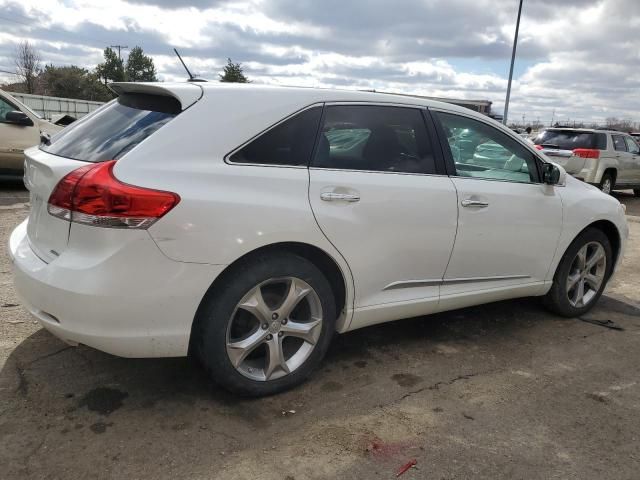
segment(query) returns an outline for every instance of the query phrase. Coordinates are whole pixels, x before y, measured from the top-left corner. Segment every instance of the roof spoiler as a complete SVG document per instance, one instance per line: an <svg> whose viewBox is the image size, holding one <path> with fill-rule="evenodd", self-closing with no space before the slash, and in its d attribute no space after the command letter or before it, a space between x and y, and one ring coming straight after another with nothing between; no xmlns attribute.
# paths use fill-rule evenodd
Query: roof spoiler
<svg viewBox="0 0 640 480"><path fill-rule="evenodd" d="M155 95L166 96L172 97L176 99L180 102L182 110L186 109L202 98L203 90L199 85L193 83L173 84L169 87L159 83L116 82L109 84L109 88L117 95L121 95L127 93L135 93Z"/></svg>

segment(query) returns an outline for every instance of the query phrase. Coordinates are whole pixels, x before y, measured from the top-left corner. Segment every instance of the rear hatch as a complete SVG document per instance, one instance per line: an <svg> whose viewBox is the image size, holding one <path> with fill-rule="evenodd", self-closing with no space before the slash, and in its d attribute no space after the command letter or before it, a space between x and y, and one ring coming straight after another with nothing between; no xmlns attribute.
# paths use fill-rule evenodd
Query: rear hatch
<svg viewBox="0 0 640 480"><path fill-rule="evenodd" d="M552 129L548 129L540 133L534 140L535 146L552 160L564 167L568 174L577 174L586 166L586 162L593 158L598 158L599 152L595 151L606 149L606 137L604 133L599 132L571 129L563 129L556 128Z"/></svg>
<svg viewBox="0 0 640 480"><path fill-rule="evenodd" d="M48 201L56 187L63 178L78 168L93 164L119 159L200 98L202 90L197 85L185 85L176 92L153 85L145 93L144 84L135 84L128 90L128 84L117 84L114 89L120 94L118 98L95 111L53 136L49 142L25 151L25 184L30 192L31 207L27 231L29 243L34 252L45 262L50 263L66 249L69 239L71 220L49 214Z"/></svg>

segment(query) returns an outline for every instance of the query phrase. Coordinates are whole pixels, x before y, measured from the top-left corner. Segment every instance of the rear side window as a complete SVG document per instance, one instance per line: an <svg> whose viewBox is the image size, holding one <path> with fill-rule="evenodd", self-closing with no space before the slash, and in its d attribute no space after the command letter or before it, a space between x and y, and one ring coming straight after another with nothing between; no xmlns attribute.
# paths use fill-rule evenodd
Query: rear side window
<svg viewBox="0 0 640 480"><path fill-rule="evenodd" d="M53 137L49 145L41 145L41 149L52 154L72 159L90 162L99 162L118 159L175 117L181 110L180 102L172 97L142 94L124 94L105 106L61 131Z"/></svg>
<svg viewBox="0 0 640 480"><path fill-rule="evenodd" d="M616 151L627 151L627 148L624 137L620 135L612 135L613 144Z"/></svg>
<svg viewBox="0 0 640 480"><path fill-rule="evenodd" d="M229 157L229 161L239 163L246 163L268 165L293 166L307 166L310 159L322 111L322 107L314 107L299 113L277 125L250 142Z"/></svg>
<svg viewBox="0 0 640 480"><path fill-rule="evenodd" d="M358 170L412 173L435 173L435 165L432 147L421 112L417 109L406 107L347 105L327 106L320 138L313 164L317 167Z"/></svg>
<svg viewBox="0 0 640 480"><path fill-rule="evenodd" d="M606 135L603 133L576 131L577 130L545 130L538 135L534 140L535 145L541 145L564 150L572 150L578 148L582 148L606 150Z"/></svg>

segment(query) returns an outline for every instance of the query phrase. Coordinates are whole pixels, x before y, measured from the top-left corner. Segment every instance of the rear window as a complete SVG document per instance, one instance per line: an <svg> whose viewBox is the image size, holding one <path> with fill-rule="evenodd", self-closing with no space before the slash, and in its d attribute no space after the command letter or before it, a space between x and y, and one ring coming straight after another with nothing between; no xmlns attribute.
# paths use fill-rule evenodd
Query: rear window
<svg viewBox="0 0 640 480"><path fill-rule="evenodd" d="M142 94L124 94L108 104L56 134L48 145L41 145L41 149L52 154L81 161L98 162L117 159L121 157L180 113L181 107L179 101L171 97Z"/></svg>
<svg viewBox="0 0 640 480"><path fill-rule="evenodd" d="M543 145L552 148L556 148L564 150L572 150L578 148L584 148L606 150L606 135L602 133L577 131L573 130L547 130L542 132L535 138L534 143L537 145Z"/></svg>

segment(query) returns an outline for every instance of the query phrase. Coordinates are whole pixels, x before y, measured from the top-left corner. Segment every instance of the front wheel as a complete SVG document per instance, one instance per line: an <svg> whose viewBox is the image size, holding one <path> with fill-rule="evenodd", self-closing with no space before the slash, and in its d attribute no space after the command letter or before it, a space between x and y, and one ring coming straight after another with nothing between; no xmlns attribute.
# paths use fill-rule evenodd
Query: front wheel
<svg viewBox="0 0 640 480"><path fill-rule="evenodd" d="M565 253L556 271L551 289L544 298L544 304L553 312L566 317L576 317L584 314L592 308L604 290L611 271L613 258L611 246L607 237L601 230L594 228L589 228L584 231L574 240Z"/></svg>
<svg viewBox="0 0 640 480"><path fill-rule="evenodd" d="M334 296L329 283L319 269L305 258L285 253L278 253L256 258L237 266L200 309L198 348L199 357L216 383L235 393L251 396L269 395L286 390L304 381L320 363L327 349L335 328L336 312Z"/></svg>

